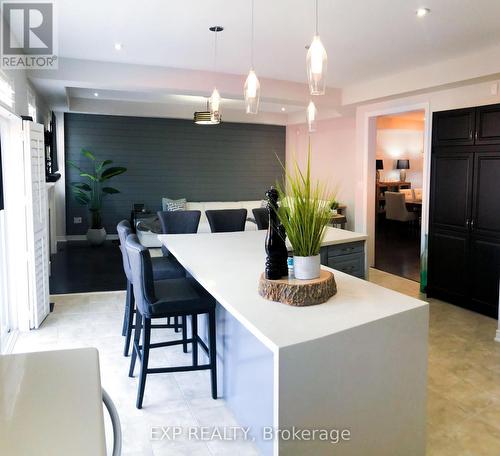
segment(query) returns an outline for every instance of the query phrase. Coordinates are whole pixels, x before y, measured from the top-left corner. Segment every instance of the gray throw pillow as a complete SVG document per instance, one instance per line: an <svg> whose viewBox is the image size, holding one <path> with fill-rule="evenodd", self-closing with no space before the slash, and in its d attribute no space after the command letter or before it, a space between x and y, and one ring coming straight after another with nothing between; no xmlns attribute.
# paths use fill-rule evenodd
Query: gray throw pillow
<svg viewBox="0 0 500 456"><path fill-rule="evenodd" d="M175 211L186 210L186 206L187 202L186 198L183 198L175 200L167 198L162 198L162 207L163 211Z"/></svg>

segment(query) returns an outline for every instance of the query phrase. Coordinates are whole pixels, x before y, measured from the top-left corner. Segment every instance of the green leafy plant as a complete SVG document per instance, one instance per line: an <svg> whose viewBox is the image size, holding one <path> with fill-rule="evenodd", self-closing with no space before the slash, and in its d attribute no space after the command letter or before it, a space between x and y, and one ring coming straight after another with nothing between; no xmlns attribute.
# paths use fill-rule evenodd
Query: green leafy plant
<svg viewBox="0 0 500 456"><path fill-rule="evenodd" d="M314 256L319 254L322 240L325 234L325 228L331 218L330 208L335 199L334 195L329 191L325 185L318 181L312 182L311 177L311 147L309 143L306 170L302 171L295 160L292 172L287 172L285 167L285 177L283 185L277 185L280 196L280 202L277 214L280 221L284 227L287 236L292 246L295 256Z"/></svg>
<svg viewBox="0 0 500 456"><path fill-rule="evenodd" d="M104 196L120 193L118 189L112 187L102 186L104 182L127 171L124 167L109 166L114 162L110 160L99 161L90 151L82 149L81 154L90 160L93 168L90 172L82 169L72 161L68 160L68 164L77 170L80 176L87 179L87 182L71 182L70 185L72 189L75 200L82 206L88 206L91 216L91 229L98 229L102 228L102 207Z"/></svg>

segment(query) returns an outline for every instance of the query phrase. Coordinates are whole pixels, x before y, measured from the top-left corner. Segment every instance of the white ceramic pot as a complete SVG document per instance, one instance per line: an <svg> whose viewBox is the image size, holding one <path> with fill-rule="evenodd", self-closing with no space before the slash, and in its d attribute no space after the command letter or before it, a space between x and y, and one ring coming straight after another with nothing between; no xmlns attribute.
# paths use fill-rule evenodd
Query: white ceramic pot
<svg viewBox="0 0 500 456"><path fill-rule="evenodd" d="M88 229L87 234L87 239L91 246L98 246L103 244L106 239L106 232L104 228L100 228L102 229Z"/></svg>
<svg viewBox="0 0 500 456"><path fill-rule="evenodd" d="M319 278L320 274L320 254L314 256L303 257L299 256L294 256L294 275L296 279L304 280L308 280L312 279Z"/></svg>
<svg viewBox="0 0 500 456"><path fill-rule="evenodd" d="M337 214L338 216L338 210L336 209L332 209L331 211L332 215L336 216Z"/></svg>

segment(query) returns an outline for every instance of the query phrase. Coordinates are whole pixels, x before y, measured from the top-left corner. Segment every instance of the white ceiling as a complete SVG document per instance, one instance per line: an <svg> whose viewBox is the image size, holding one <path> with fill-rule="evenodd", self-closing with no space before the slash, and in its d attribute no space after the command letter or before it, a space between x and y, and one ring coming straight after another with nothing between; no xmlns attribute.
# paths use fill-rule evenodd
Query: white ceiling
<svg viewBox="0 0 500 456"><path fill-rule="evenodd" d="M65 0L58 2L60 56L73 58L207 70L213 70L213 34L207 30L209 26L219 24L226 28L219 36L218 70L226 73L247 74L250 63L250 0L185 0L179 1L149 0L141 3L136 0ZM500 42L500 0L319 0L320 17L319 22L320 34L329 55L328 85L336 87L452 57L459 54ZM305 45L309 43L314 31L314 0L255 0L255 66L259 76L299 82L305 82ZM433 11L421 20L415 16L415 9L424 5ZM123 51L117 52L113 46L115 42L123 42Z"/></svg>
<svg viewBox="0 0 500 456"><path fill-rule="evenodd" d="M216 82L224 100L226 120L289 123L303 122L310 97L306 86L305 49L314 32L314 0L255 0L255 68L261 81L261 115L252 118L243 114L242 87L250 65L250 0L146 0L57 0L57 9L59 70L33 71L30 76L32 82L53 107L91 112L113 112L133 115L137 111L145 115L190 116L190 110L202 103ZM355 103L395 95L397 83L381 83L382 90L372 90L371 82L391 78L402 82L406 93L483 76L495 77L500 73L500 0L319 0L319 31L328 53L328 88L326 96L314 98L322 117L353 114ZM479 61L499 62L466 77L466 59L474 54ZM213 54L214 34L207 30L211 25L222 25L226 29L219 34L217 72L213 74ZM499 59L480 59L481 52L490 47L498 50ZM432 13L421 19L416 17L415 10L422 6L430 8ZM453 59L460 71L448 71L447 63ZM123 45L121 52L114 49L116 41ZM93 97L95 90L101 96Z"/></svg>

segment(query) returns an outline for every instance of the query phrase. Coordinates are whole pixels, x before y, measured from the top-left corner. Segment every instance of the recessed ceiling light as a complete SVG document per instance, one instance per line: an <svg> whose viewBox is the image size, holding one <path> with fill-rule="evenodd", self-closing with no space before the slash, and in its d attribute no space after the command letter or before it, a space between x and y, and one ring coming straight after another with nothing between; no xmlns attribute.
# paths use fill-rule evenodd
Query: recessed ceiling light
<svg viewBox="0 0 500 456"><path fill-rule="evenodd" d="M281 107L281 111L284 112L286 111L286 108L285 107Z"/></svg>
<svg viewBox="0 0 500 456"><path fill-rule="evenodd" d="M123 47L122 44L123 43L115 43L114 46L115 50L120 51L121 51Z"/></svg>
<svg viewBox="0 0 500 456"><path fill-rule="evenodd" d="M421 18L429 14L432 11L428 8L418 8L416 11L416 13L417 17Z"/></svg>
<svg viewBox="0 0 500 456"><path fill-rule="evenodd" d="M99 95L99 93L98 92L94 92L94 95L93 93L94 97L98 97Z"/></svg>

